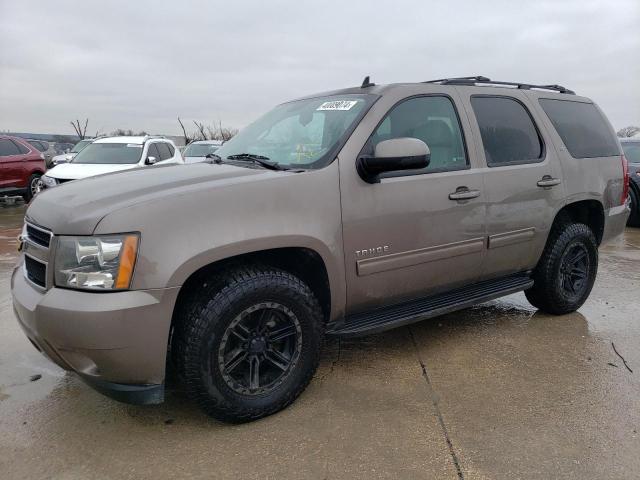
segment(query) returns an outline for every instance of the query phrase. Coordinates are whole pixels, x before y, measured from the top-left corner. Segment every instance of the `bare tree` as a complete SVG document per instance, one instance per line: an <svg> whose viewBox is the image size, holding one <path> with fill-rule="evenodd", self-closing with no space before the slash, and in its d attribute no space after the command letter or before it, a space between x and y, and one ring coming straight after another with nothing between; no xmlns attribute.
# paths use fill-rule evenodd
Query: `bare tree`
<svg viewBox="0 0 640 480"><path fill-rule="evenodd" d="M178 121L182 129L186 146L193 141L204 140L214 140L227 141L238 133L238 129L230 127L223 127L222 123L220 120L217 125L209 125L193 120L193 122L196 128L196 131L192 133L187 132L186 128L180 118L178 116Z"/></svg>
<svg viewBox="0 0 640 480"><path fill-rule="evenodd" d="M196 140L209 140L207 133L208 133L208 127L205 127L204 124L196 122L198 121L193 121L196 126L197 130L196 135Z"/></svg>
<svg viewBox="0 0 640 480"><path fill-rule="evenodd" d="M81 139L85 139L88 123L88 118L85 119L84 127L82 127L82 126L79 119L70 122L75 131L77 136Z"/></svg>
<svg viewBox="0 0 640 480"><path fill-rule="evenodd" d="M127 129L127 130L119 128L110 133L111 136L145 136L149 134L147 132L143 130L136 133L131 129Z"/></svg>
<svg viewBox="0 0 640 480"><path fill-rule="evenodd" d="M178 121L182 129L183 132L184 142L186 146L194 140L194 136L188 133L185 128L183 123L180 118L181 117L178 117Z"/></svg>
<svg viewBox="0 0 640 480"><path fill-rule="evenodd" d="M639 133L640 133L640 127L634 126L628 126L621 129L617 132L617 136L621 138L633 137L634 136Z"/></svg>

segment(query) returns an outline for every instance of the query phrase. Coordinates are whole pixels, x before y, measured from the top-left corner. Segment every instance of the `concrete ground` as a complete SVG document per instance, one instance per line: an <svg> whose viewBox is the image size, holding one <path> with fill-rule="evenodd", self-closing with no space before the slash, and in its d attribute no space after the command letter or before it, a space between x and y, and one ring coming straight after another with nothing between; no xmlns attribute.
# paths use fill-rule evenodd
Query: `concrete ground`
<svg viewBox="0 0 640 480"><path fill-rule="evenodd" d="M592 296L578 313L556 318L534 311L522 293L402 329L358 339L328 341L321 366L309 388L288 410L252 424L229 426L207 418L176 388L169 392L166 404L152 407L127 406L105 398L46 360L26 341L13 316L8 284L24 207L0 207L0 477L4 479L212 478L273 479L299 478L504 479L528 478L627 479L640 477L640 230L628 229L620 240L601 249L600 270ZM615 352L613 346L629 365L631 372Z"/></svg>

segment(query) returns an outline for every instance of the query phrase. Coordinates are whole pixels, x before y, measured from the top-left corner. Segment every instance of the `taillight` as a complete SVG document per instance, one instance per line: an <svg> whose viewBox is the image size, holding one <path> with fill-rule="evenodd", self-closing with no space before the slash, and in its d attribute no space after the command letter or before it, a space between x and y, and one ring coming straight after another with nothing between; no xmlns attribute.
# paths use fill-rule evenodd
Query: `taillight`
<svg viewBox="0 0 640 480"><path fill-rule="evenodd" d="M628 161L623 153L621 157L623 174L623 187L621 199L621 206L626 202L629 192L629 180L630 182L629 174Z"/></svg>

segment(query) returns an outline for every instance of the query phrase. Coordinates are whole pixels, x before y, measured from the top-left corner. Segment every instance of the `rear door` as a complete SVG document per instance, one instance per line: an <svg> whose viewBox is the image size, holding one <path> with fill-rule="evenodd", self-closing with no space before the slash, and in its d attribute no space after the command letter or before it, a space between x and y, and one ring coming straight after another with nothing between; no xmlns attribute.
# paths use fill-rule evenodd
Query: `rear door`
<svg viewBox="0 0 640 480"><path fill-rule="evenodd" d="M469 128L465 115L460 115L456 99L451 96L452 88L425 87L408 88L384 95L373 107L352 138L359 138L360 143L356 148L352 139L339 155L346 277L348 296L346 310L350 313L425 295L474 282L479 275L485 248L485 202L482 173L477 167L474 148L468 148ZM385 174L379 183L369 184L362 180L356 171L356 160L359 155L372 153L377 142L398 137L413 137L424 141L431 149L431 163L426 169ZM465 198L456 199L455 195L463 190L468 192Z"/></svg>
<svg viewBox="0 0 640 480"><path fill-rule="evenodd" d="M480 88L460 88L478 144L478 151L484 162L483 174L487 201L487 252L480 277L485 279L531 269L535 266L543 250L555 213L560 207L564 199L564 191L562 173L556 154L549 137L535 111L530 108L528 98L521 92L505 93L503 88L488 89Z"/></svg>
<svg viewBox="0 0 640 480"><path fill-rule="evenodd" d="M24 187L24 182L22 178L23 174L23 162L24 156L20 151L17 145L8 138L0 138L0 188L5 188Z"/></svg>

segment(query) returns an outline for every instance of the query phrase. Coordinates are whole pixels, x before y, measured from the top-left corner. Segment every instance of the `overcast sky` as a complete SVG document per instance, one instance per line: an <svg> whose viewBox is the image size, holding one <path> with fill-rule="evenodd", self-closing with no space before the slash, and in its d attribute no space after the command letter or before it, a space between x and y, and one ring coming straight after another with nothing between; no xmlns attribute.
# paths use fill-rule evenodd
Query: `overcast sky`
<svg viewBox="0 0 640 480"><path fill-rule="evenodd" d="M310 93L360 84L366 74L376 83L416 81L453 76L484 75L494 79L538 83L559 83L597 101L617 129L630 124L640 125L640 0L493 1L463 0L440 2L422 0L352 1L163 1L57 1L0 0L0 130L70 134L70 119L89 117L89 134L122 128L169 134L180 133L176 117L208 123L220 120L226 125L242 127L277 103Z"/></svg>

